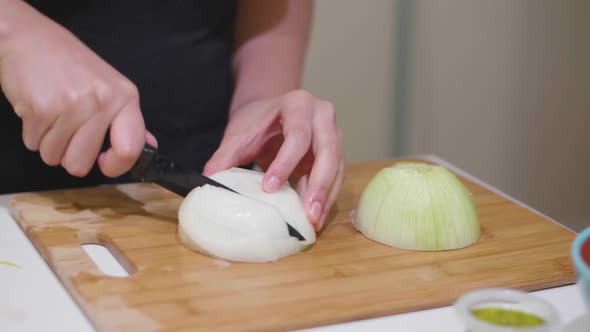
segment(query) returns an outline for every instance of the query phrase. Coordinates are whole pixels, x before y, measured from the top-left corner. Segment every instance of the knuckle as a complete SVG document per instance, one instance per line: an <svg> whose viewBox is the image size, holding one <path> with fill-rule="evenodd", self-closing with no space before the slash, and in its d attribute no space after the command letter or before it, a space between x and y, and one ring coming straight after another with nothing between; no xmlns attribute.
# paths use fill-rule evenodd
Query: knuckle
<svg viewBox="0 0 590 332"><path fill-rule="evenodd" d="M60 162L59 156L46 150L47 149L41 149L40 152L41 157L44 163L50 166L57 166L61 163Z"/></svg>
<svg viewBox="0 0 590 332"><path fill-rule="evenodd" d="M30 134L27 134L23 133L22 138L23 142L25 146L29 151L36 152L38 149L38 143L34 140L36 139L32 138Z"/></svg>
<svg viewBox="0 0 590 332"><path fill-rule="evenodd" d="M126 144L127 145L122 145L117 148L116 152L118 156L122 159L127 161L131 160L135 160L140 155L141 151L141 149L132 145Z"/></svg>
<svg viewBox="0 0 590 332"><path fill-rule="evenodd" d="M329 146L328 144L327 151L328 153L333 156L336 161L340 161L340 156L341 152L339 146L336 144L330 144Z"/></svg>
<svg viewBox="0 0 590 332"><path fill-rule="evenodd" d="M313 101L314 97L311 93L305 90L299 89L301 90L296 90L288 92L284 97L284 102L288 104L297 104L308 105Z"/></svg>
<svg viewBox="0 0 590 332"><path fill-rule="evenodd" d="M66 170L67 172L73 176L78 177L83 177L87 175L89 171L89 167L85 165L84 165L80 162L70 162L62 165Z"/></svg>
<svg viewBox="0 0 590 332"><path fill-rule="evenodd" d="M288 177L288 170L290 169L289 164L289 162L285 160L274 160L269 166L269 170L273 175L275 177L279 179L279 181L282 181Z"/></svg>
<svg viewBox="0 0 590 332"><path fill-rule="evenodd" d="M291 140L301 143L303 145L308 145L311 140L312 136L311 131L306 128L299 127L295 127L295 128L290 129L288 135Z"/></svg>
<svg viewBox="0 0 590 332"><path fill-rule="evenodd" d="M139 94L137 86L128 80L123 79L109 83L102 83L96 85L94 93L99 104L103 106L106 109L119 109L131 101L139 100Z"/></svg>
<svg viewBox="0 0 590 332"><path fill-rule="evenodd" d="M332 102L324 100L319 100L318 103L319 106L326 111L331 112L335 112L336 107L335 106Z"/></svg>
<svg viewBox="0 0 590 332"><path fill-rule="evenodd" d="M48 98L35 98L32 102L32 112L35 118L39 117L40 118L45 118L50 117L50 114L56 110L55 102L54 102Z"/></svg>
<svg viewBox="0 0 590 332"><path fill-rule="evenodd" d="M80 90L76 88L69 88L64 91L63 101L64 100L64 105L75 105L79 103L83 98L83 91Z"/></svg>
<svg viewBox="0 0 590 332"><path fill-rule="evenodd" d="M94 92L98 103L104 105L109 103L112 99L114 94L114 90L111 85L100 83L95 86Z"/></svg>
<svg viewBox="0 0 590 332"><path fill-rule="evenodd" d="M325 197L329 191L330 187L330 185L327 181L323 180L319 180L309 186L313 188L312 192L315 192L321 196Z"/></svg>
<svg viewBox="0 0 590 332"><path fill-rule="evenodd" d="M120 84L120 88L125 99L138 99L139 97L139 91L136 85L130 81L128 80L121 80Z"/></svg>
<svg viewBox="0 0 590 332"><path fill-rule="evenodd" d="M22 102L16 102L18 103L14 103L13 109L15 113L18 117L23 118L29 113L31 107L26 103Z"/></svg>
<svg viewBox="0 0 590 332"><path fill-rule="evenodd" d="M342 158L342 152L338 144L326 144L321 147L321 153L325 155L330 157L330 159L334 160L335 163L338 163Z"/></svg>
<svg viewBox="0 0 590 332"><path fill-rule="evenodd" d="M320 101L318 105L318 110L323 113L322 114L325 120L331 123L336 123L336 111L334 106L331 102L325 101Z"/></svg>
<svg viewBox="0 0 590 332"><path fill-rule="evenodd" d="M74 113L78 112L86 106L89 102L95 105L95 100L94 95L93 88L82 88L80 89L71 89L66 91L63 104L64 106L62 110L57 110L58 112L67 113Z"/></svg>

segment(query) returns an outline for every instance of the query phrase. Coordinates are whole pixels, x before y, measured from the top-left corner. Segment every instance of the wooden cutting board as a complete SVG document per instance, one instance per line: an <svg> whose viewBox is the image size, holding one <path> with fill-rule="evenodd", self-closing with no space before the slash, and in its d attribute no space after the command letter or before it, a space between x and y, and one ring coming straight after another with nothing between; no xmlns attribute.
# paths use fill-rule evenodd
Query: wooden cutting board
<svg viewBox="0 0 590 332"><path fill-rule="evenodd" d="M470 290L487 287L508 287L527 290L534 290L575 283L575 277L568 253L575 234L559 225L465 178L461 178L474 195L482 227L482 237L479 243L465 249L443 252L421 252L400 250L372 242L356 231L351 224L351 215L366 184L383 167L390 165L392 160L351 165L347 166L347 177L335 207L335 212L311 249L274 263L261 264L231 263L207 257L183 247L177 239L177 210L182 198L152 184L128 184L118 186L24 194L15 197L12 203L13 215L64 285L97 328L102 331L284 331L389 315L452 304L462 294ZM82 243L100 243L108 247L131 273L131 277L121 278L104 276L81 247Z"/></svg>

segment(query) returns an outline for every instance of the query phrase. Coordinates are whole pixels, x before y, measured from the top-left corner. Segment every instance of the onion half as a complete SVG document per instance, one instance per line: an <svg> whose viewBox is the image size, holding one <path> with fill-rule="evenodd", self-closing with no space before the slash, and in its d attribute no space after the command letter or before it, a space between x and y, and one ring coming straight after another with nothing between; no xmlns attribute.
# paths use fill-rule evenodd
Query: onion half
<svg viewBox="0 0 590 332"><path fill-rule="evenodd" d="M353 221L354 227L368 238L377 242L401 249L431 251L459 249L476 243L480 237L480 225L475 205L470 192L456 176L443 166L414 162L399 162L378 172L362 193Z"/></svg>
<svg viewBox="0 0 590 332"><path fill-rule="evenodd" d="M299 252L315 242L316 234L307 218L298 194L286 183L278 192L270 194L261 190L264 173L237 168L233 168L214 174L211 178L239 192L240 194L209 185L195 188L184 199L179 210L179 223L178 234L180 241L188 247L207 255L231 261L246 262L267 262L276 260ZM306 239L301 241L289 235L286 221Z"/></svg>

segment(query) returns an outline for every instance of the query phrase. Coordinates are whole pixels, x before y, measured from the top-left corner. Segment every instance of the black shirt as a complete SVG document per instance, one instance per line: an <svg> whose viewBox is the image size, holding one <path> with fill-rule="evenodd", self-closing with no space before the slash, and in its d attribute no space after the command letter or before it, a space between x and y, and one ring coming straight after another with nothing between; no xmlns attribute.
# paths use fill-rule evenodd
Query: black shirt
<svg viewBox="0 0 590 332"><path fill-rule="evenodd" d="M231 73L232 38L234 25L235 5L232 0L175 0L171 1L157 0L37 0L28 2L40 11L72 32L101 57L137 85L140 95L141 110L148 130L157 137L160 151L178 161L182 166L200 171L219 144L227 121L227 114L233 90L233 79ZM133 181L126 175L116 179L110 179L102 175L96 166L86 178L71 177L62 167L50 167L43 163L38 152L28 152L22 141L21 122L4 96L0 92L0 138L2 154L0 165L0 193L44 190ZM105 146L109 143L107 134Z"/></svg>

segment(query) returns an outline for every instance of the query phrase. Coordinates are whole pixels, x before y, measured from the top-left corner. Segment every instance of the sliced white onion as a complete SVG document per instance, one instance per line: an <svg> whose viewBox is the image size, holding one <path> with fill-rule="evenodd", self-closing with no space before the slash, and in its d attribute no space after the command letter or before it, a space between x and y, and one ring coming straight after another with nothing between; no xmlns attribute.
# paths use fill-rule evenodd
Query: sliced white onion
<svg viewBox="0 0 590 332"><path fill-rule="evenodd" d="M187 246L204 254L232 261L245 262L267 262L276 260L299 252L315 242L316 234L307 218L299 196L287 183L276 193L267 193L262 190L263 173L239 168L233 168L210 176L215 180L239 192L238 194L223 189L208 185L193 189L182 202L179 211L179 239ZM306 239L301 241L289 235L286 221Z"/></svg>
<svg viewBox="0 0 590 332"><path fill-rule="evenodd" d="M354 227L370 239L397 248L413 250L447 250L463 248L477 242L480 236L480 226L475 204L469 191L452 172L441 166L418 163L401 162L381 170L370 182L362 193L353 221Z"/></svg>

